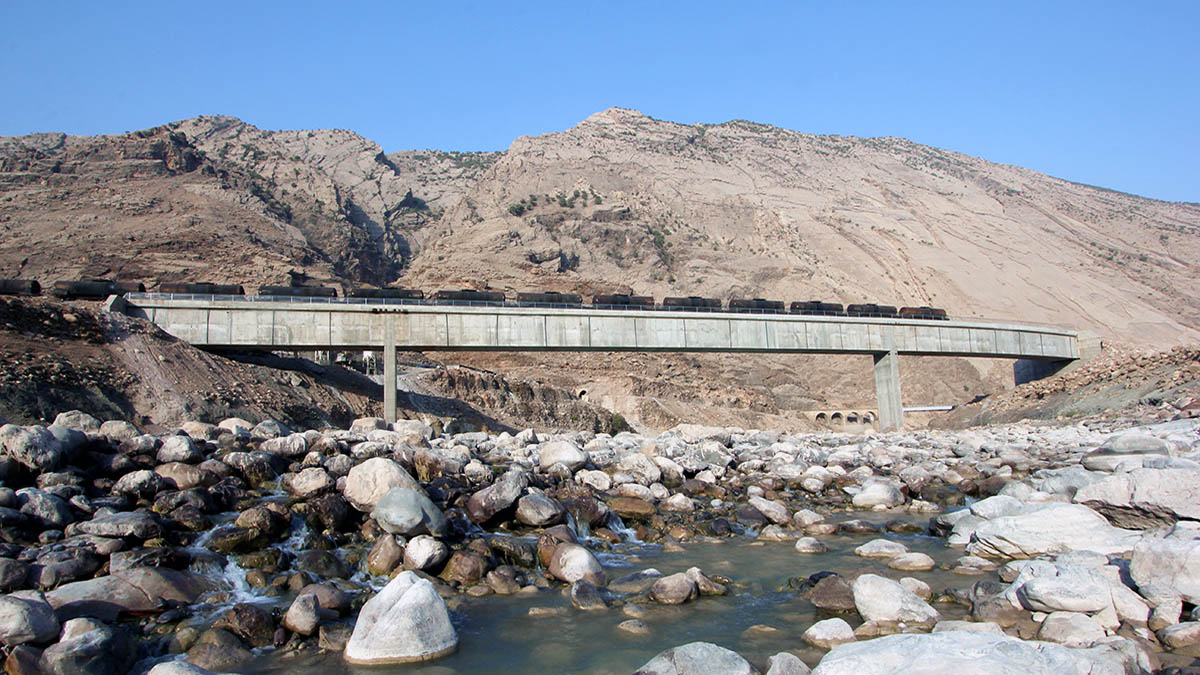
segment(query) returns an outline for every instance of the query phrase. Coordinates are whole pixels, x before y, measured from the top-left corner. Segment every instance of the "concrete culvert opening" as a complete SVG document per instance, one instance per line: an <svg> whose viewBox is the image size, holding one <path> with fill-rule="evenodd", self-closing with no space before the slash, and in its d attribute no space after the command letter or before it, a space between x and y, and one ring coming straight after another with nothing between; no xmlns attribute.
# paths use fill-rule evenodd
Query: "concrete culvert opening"
<svg viewBox="0 0 1200 675"><path fill-rule="evenodd" d="M872 423L875 419L873 414L869 412L864 413L862 418L864 423Z"/></svg>
<svg viewBox="0 0 1200 675"><path fill-rule="evenodd" d="M577 397L582 400L587 400L587 392L588 391L580 389L578 393Z"/></svg>
<svg viewBox="0 0 1200 675"><path fill-rule="evenodd" d="M816 415L815 421L819 422L824 423L828 421L828 417L826 413L821 412Z"/></svg>
<svg viewBox="0 0 1200 675"><path fill-rule="evenodd" d="M834 424L842 424L844 420L841 413L834 413L831 417L831 422Z"/></svg>
<svg viewBox="0 0 1200 675"><path fill-rule="evenodd" d="M856 413L851 412L847 414L846 419L846 423L857 423L859 418Z"/></svg>

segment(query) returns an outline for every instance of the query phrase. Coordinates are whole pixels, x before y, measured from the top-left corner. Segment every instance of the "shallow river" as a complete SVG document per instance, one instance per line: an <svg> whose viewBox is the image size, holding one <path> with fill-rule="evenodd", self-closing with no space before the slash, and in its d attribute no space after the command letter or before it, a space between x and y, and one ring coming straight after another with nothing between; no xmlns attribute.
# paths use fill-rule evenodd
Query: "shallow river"
<svg viewBox="0 0 1200 675"><path fill-rule="evenodd" d="M804 577L820 571L870 571L896 579L909 575L928 583L935 594L947 588L968 588L982 577L954 575L947 570L963 551L945 546L943 539L921 535L887 533L883 535L828 536L819 538L831 549L823 554L797 554L792 542L757 542L745 536L714 543L685 543L686 552L664 553L660 546L631 542L599 555L611 580L651 567L667 575L695 566L707 574L727 576L733 580L728 596L703 597L680 606L643 605L649 613L641 619L649 627L649 635L632 635L617 629L617 625L628 618L619 608L596 612L574 610L561 586L530 596L461 597L450 600L451 616L461 640L456 654L425 664L385 667L352 667L343 662L340 654L297 656L266 652L248 673L320 672L329 674L594 672L599 673L630 673L664 649L694 641L711 642L736 651L760 669L770 655L789 650L813 666L824 653L806 646L800 635L815 621L827 617L793 591L779 590L792 577ZM912 550L928 553L940 566L927 572L900 572L886 568L886 560L861 558L853 554L854 547L880 536L903 542ZM935 604L944 619L964 618L967 608L954 604ZM880 523L897 518L896 514L851 514L855 517ZM532 607L561 608L558 614L539 617L529 616ZM856 615L842 616L853 625L860 623Z"/></svg>

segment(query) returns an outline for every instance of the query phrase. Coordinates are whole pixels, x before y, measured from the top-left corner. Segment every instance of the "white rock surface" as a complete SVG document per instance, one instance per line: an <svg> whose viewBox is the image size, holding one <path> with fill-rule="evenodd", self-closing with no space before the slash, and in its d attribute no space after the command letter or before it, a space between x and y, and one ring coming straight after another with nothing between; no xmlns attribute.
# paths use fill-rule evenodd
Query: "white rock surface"
<svg viewBox="0 0 1200 675"><path fill-rule="evenodd" d="M451 624L445 603L430 582L407 570L399 574L378 593L363 605L344 653L345 660L353 664L374 665L416 662L432 660L453 652L458 645L458 635Z"/></svg>
<svg viewBox="0 0 1200 675"><path fill-rule="evenodd" d="M1073 649L1046 642L1034 642L991 632L946 631L928 634L899 634L838 646L826 655L813 671L813 675L1008 675L1052 674L1057 675L1124 675L1128 672L1137 672L1136 648L1129 643L1101 646L1088 649Z"/></svg>
<svg viewBox="0 0 1200 675"><path fill-rule="evenodd" d="M916 624L935 623L939 617L939 613L923 600L897 582L874 574L866 574L855 579L851 586L856 609L865 620L885 623L900 622Z"/></svg>

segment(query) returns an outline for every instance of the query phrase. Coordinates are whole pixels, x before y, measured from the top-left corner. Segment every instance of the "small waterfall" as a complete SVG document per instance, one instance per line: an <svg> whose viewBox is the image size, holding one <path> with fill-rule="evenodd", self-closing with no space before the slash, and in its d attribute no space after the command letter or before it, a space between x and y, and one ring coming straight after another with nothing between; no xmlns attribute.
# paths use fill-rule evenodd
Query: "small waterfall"
<svg viewBox="0 0 1200 675"><path fill-rule="evenodd" d="M591 538L591 533L589 524L585 521L579 521L567 510L566 517L566 525L572 532L576 536L577 540L583 541Z"/></svg>
<svg viewBox="0 0 1200 675"><path fill-rule="evenodd" d="M609 511L606 523L607 528L620 536L623 542L637 543L640 544L644 543L637 537L636 530L628 527L616 513Z"/></svg>

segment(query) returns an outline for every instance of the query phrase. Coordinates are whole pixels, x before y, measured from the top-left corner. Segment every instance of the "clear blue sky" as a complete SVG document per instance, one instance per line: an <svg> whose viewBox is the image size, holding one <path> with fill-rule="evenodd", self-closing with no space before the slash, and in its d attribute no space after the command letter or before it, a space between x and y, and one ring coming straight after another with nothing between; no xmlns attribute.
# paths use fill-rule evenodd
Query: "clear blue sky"
<svg viewBox="0 0 1200 675"><path fill-rule="evenodd" d="M69 2L8 0L0 5L0 136L52 130L81 134L124 132L202 114L230 114L262 128L348 128L379 143L385 149L493 150L506 148L516 136L567 129L591 113L613 106L634 108L656 118L687 123L746 119L806 132L864 136L896 136L1070 179L1161 199L1200 202L1200 2L727 2L421 2Z"/></svg>

